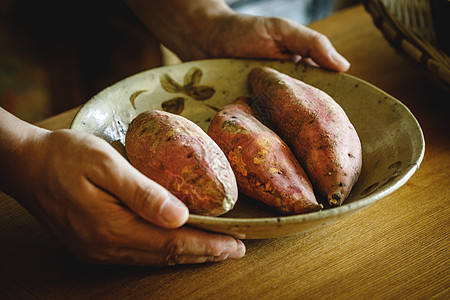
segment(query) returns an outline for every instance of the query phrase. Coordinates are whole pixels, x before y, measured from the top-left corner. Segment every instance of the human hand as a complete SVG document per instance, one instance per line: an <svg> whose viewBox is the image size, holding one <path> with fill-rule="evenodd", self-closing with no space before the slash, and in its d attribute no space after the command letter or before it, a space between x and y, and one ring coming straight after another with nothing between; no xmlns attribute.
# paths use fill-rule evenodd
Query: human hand
<svg viewBox="0 0 450 300"><path fill-rule="evenodd" d="M316 64L322 67L338 71L346 71L350 65L334 48L327 37L307 27L298 24L287 19L239 14L233 11L224 1L216 0L198 0L194 1L176 0L155 0L151 1L135 0L124 0L148 29L165 45L183 60L192 60L210 58L232 57L243 58L257 58L291 60L297 62L301 59L309 63Z"/></svg>
<svg viewBox="0 0 450 300"><path fill-rule="evenodd" d="M296 62L304 60L308 63L316 65L333 70L340 71L347 71L350 66L349 62L341 55L337 52L326 36L305 26L300 25L292 21L285 19L270 17L263 17L237 14L233 14L222 18L219 18L209 32L205 48L209 49L210 56L215 57L267 58L275 59L288 60Z"/></svg>
<svg viewBox="0 0 450 300"><path fill-rule="evenodd" d="M69 249L76 257L89 262L141 265L166 265L222 261L228 258L241 258L245 252L245 246L241 241L225 235L209 233L182 225L187 221L188 211L185 205L156 183L143 175L130 165L121 155L102 139L86 134L69 130L39 132L32 141L24 143L19 168L28 170L22 174L21 184L27 188L16 194L21 203Z"/></svg>

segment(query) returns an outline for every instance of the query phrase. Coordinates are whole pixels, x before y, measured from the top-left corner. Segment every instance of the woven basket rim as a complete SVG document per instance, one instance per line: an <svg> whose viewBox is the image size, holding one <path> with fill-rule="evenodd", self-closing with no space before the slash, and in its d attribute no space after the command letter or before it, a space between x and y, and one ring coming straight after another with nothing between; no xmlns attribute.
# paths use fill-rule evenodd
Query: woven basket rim
<svg viewBox="0 0 450 300"><path fill-rule="evenodd" d="M364 5L365 9L372 17L374 24L382 33L385 38L394 49L400 54L405 57L428 76L431 81L450 93L450 57L429 43L423 42L421 38L415 33L400 22L385 6L382 0L365 0Z"/></svg>

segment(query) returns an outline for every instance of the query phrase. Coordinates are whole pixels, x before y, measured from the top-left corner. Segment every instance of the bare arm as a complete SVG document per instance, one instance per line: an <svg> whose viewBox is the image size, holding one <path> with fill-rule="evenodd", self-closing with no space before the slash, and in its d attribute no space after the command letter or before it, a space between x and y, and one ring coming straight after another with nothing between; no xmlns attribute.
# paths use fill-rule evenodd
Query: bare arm
<svg viewBox="0 0 450 300"><path fill-rule="evenodd" d="M176 0L124 0L150 31L164 44L173 51L183 60L190 60L220 57L265 58L289 60L310 59L315 63L323 67L338 71L346 71L350 65L334 48L327 37L309 28L285 19L245 15L236 13L222 0L198 0L194 1Z"/></svg>

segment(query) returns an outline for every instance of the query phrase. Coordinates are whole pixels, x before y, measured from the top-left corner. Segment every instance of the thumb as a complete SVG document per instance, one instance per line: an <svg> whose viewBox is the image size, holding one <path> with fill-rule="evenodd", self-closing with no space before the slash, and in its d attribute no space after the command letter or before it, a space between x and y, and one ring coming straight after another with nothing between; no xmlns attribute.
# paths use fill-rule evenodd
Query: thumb
<svg viewBox="0 0 450 300"><path fill-rule="evenodd" d="M170 228L176 228L182 226L187 220L189 216L189 211L185 204L156 182L150 179L141 173L136 169L123 157L116 151L110 153L112 159L102 166L101 172L92 174L89 179L102 188L117 198L137 215L149 222L161 227Z"/></svg>
<svg viewBox="0 0 450 300"><path fill-rule="evenodd" d="M181 226L188 220L189 212L185 204L157 183L147 178L138 179L139 176L136 176L136 181L132 182L128 182L128 188L124 188L123 190L128 190L128 192L122 196L119 196L123 203L127 205L131 210L144 219L156 225L167 228L176 228Z"/></svg>

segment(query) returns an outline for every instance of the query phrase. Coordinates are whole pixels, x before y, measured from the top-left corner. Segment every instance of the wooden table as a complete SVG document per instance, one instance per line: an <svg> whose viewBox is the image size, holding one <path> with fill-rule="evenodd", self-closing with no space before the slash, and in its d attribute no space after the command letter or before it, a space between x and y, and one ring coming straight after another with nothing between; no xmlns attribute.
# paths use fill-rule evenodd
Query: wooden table
<svg viewBox="0 0 450 300"><path fill-rule="evenodd" d="M450 298L450 155L449 96L432 85L404 59L396 54L373 24L371 19L362 6L356 6L311 25L315 29L327 35L342 54L351 61L352 66L349 72L379 87L400 100L410 108L423 128L426 142L426 153L421 167L402 188L368 208L345 219L307 234L269 240L246 240L247 254L240 260L213 264L177 266L163 269L89 265L77 262L23 209L12 199L4 194L0 194L0 298L81 299L129 299L151 298L174 299L178 298L227 299L235 298L268 299L359 299ZM44 121L39 125L52 129L68 127L76 109L67 112Z"/></svg>

